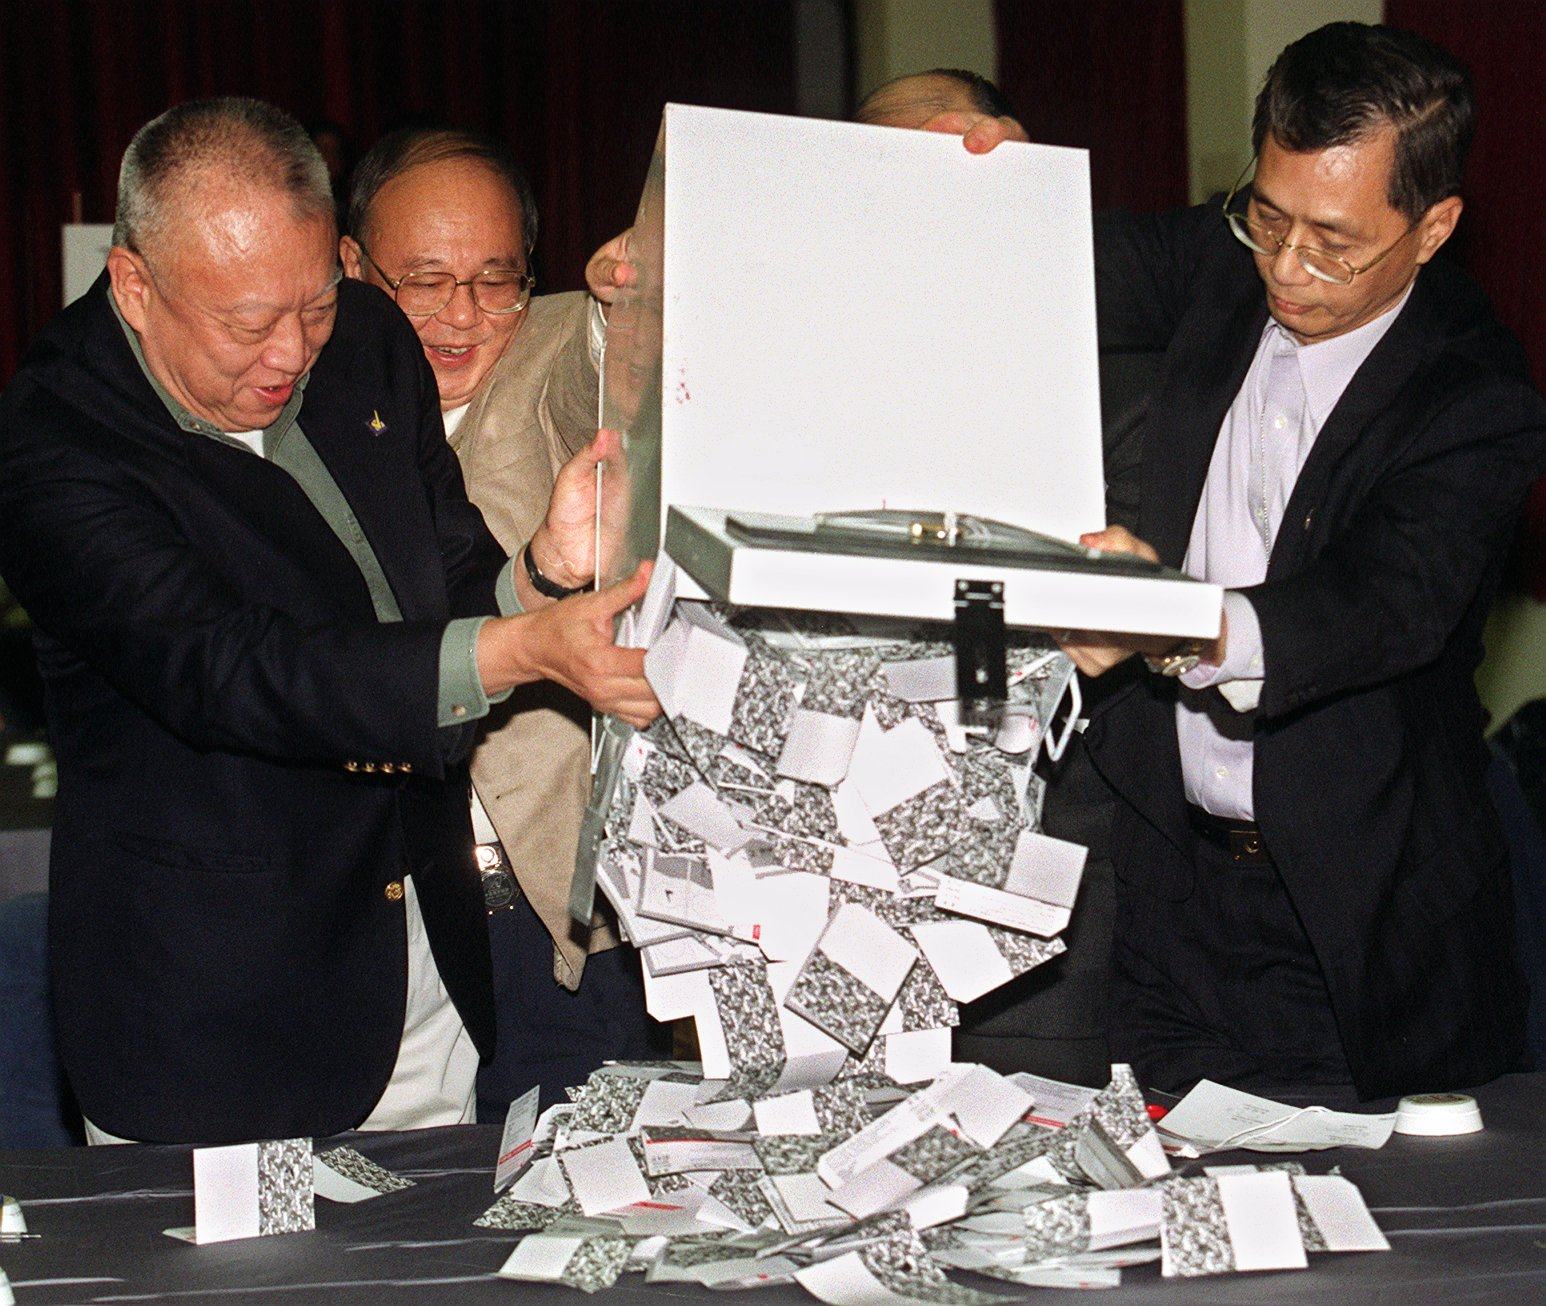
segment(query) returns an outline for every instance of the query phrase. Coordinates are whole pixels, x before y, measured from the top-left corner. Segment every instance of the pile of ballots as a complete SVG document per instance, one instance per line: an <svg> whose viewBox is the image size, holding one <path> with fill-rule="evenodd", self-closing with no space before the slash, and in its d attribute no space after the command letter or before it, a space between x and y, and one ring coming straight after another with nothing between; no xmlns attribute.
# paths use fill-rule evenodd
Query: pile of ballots
<svg viewBox="0 0 1546 1306"><path fill-rule="evenodd" d="M1117 1283L1122 1267L1162 1257L1167 1274L1304 1266L1306 1250L1383 1245L1355 1189L1337 1177L1306 1178L1293 1165L1187 1176L1173 1172L1130 1071L1121 1066L1101 1093L950 1060L959 1007L1060 954L1087 850L1039 833L1041 785L1031 765L1072 672L1067 659L1040 636L1012 635L1007 657L1011 703L985 726L960 709L951 649L927 629L867 628L840 617L739 611L664 597L657 587L645 669L666 715L624 744L599 782L605 812L596 879L642 957L649 1010L659 1020L693 1019L702 1061L607 1065L538 1119L534 1097L511 1111L495 1181L501 1198L477 1223L524 1233L501 1274L597 1291L634 1269L651 1280L736 1289L794 1281L829 1303L994 1301L995 1294L952 1281L952 1270L1023 1285L1102 1286Z"/></svg>
<svg viewBox="0 0 1546 1306"><path fill-rule="evenodd" d="M1167 1277L1306 1267L1308 1252L1383 1250L1388 1247L1353 1184L1337 1175L1308 1176L1297 1162L1173 1169L1129 1069L1115 1065L1110 1085L1098 1092L969 1064L951 1065L926 1085L912 1090L851 1080L748 1099L728 1099L695 1063L616 1063L596 1071L572 1099L536 1118L534 1099L525 1134L503 1153L520 1160L500 1173L510 1188L476 1223L524 1233L499 1274L597 1292L633 1270L650 1282L681 1282L729 1290L795 1282L822 1301L848 1306L882 1302L989 1303L1002 1299L990 1281L1045 1287L1117 1287L1124 1268L1158 1260Z"/></svg>
<svg viewBox="0 0 1546 1306"><path fill-rule="evenodd" d="M1073 671L1069 660L1041 635L1013 635L1007 656L1010 702L987 725L975 725L957 701L955 658L936 628L872 627L828 615L742 611L679 600L648 647L645 672L665 711L652 728L628 738L612 781L596 880L642 959L649 1010L659 1021L693 1019L705 1077L723 1081L727 1101L851 1080L863 1086L926 1083L947 1066L959 1007L1060 954L1085 863L1086 848L1039 832L1042 783L1031 766Z"/></svg>

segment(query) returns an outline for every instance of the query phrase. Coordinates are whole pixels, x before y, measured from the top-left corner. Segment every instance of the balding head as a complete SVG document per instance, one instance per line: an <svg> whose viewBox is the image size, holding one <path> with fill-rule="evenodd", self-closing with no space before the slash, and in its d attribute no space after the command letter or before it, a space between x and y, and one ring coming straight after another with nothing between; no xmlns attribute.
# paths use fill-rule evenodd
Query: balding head
<svg viewBox="0 0 1546 1306"><path fill-rule="evenodd" d="M113 243L140 252L164 240L174 228L224 202L233 191L268 191L287 197L299 221L333 214L333 198L324 161L300 123L284 111L258 100L232 97L191 101L171 108L139 130L126 151L121 165Z"/></svg>
<svg viewBox="0 0 1546 1306"><path fill-rule="evenodd" d="M856 121L867 124L917 129L943 114L986 115L993 117L1013 117L1013 110L995 84L977 74L957 69L935 69L926 72L904 76L877 88L863 101L855 115Z"/></svg>

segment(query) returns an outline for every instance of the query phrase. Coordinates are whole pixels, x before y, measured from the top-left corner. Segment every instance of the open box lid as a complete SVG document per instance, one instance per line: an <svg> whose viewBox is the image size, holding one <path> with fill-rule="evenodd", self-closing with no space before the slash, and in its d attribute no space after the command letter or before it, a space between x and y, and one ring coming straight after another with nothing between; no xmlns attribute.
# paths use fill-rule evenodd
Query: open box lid
<svg viewBox="0 0 1546 1306"><path fill-rule="evenodd" d="M862 559L824 560L822 565L733 566L714 551L744 552L752 546L711 529L729 511L806 515L895 508L968 514L1068 540L1105 524L1088 159L1085 151L1012 143L973 158L954 136L669 104L631 240L638 281L610 311L603 380L603 423L625 433L626 465L609 466L602 510L603 571L613 577L664 543L684 572L682 596L852 612L857 576L872 573ZM1171 574L1094 587L1074 608L1103 629L1198 635L1216 634L1220 591ZM900 557L890 569L920 567L916 586L900 578L882 587L889 616L949 616L948 563ZM1037 589L1017 584L1006 620L1015 625L1076 625L1037 605ZM702 531L667 533L670 508L687 509ZM1177 630L1174 590L1196 586ZM1053 588L1078 589L1078 559ZM1169 590L1141 599L1145 583Z"/></svg>

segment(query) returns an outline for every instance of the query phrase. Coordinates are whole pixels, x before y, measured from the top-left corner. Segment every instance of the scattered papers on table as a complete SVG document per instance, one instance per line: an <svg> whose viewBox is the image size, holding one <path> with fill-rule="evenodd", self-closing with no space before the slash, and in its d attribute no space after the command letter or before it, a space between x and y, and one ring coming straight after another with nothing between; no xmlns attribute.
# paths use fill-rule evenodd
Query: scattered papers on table
<svg viewBox="0 0 1546 1306"><path fill-rule="evenodd" d="M685 1282L725 1290L795 1282L819 1300L843 1306L914 1302L983 1306L1003 1298L952 1279L959 1270L1021 1286L1117 1287L1123 1268L1158 1261L1167 1277L1305 1267L1308 1253L1386 1250L1387 1246L1356 1188L1340 1175L1309 1176L1293 1161L1172 1170L1129 1068L1114 1065L1110 1084L1099 1092L1027 1075L1004 1076L979 1064L948 1064L920 1086L902 1087L879 1076L766 1092L725 1077L705 1079L697 1062L611 1063L570 1094L574 1101L537 1130L527 1169L477 1224L524 1234L500 1271L503 1277L599 1290L631 1270L654 1282Z"/></svg>
<svg viewBox="0 0 1546 1306"><path fill-rule="evenodd" d="M1087 850L1039 832L1042 787L1031 762L1072 672L1069 660L1039 637L1011 634L1009 715L991 728L964 724L955 696L952 649L924 632L805 613L768 614L663 599L651 620L645 671L666 712L648 731L620 738L591 807L601 832L596 879L642 956L648 1009L659 1020L693 1019L702 1062L607 1065L535 1125L505 1132L500 1164L519 1146L525 1168L477 1224L524 1234L501 1275L597 1290L626 1272L727 1290L791 1282L838 1306L918 1301L967 1304L1001 1299L951 1281L953 1270L1026 1286L1114 1287L1124 1267L1160 1260L1167 1275L1303 1266L1307 1251L1374 1248L1383 1242L1354 1187L1337 1177L1321 1184L1282 1164L1203 1176L1173 1172L1132 1071L1119 1065L1101 1091L949 1061L957 1008L1062 953Z"/></svg>

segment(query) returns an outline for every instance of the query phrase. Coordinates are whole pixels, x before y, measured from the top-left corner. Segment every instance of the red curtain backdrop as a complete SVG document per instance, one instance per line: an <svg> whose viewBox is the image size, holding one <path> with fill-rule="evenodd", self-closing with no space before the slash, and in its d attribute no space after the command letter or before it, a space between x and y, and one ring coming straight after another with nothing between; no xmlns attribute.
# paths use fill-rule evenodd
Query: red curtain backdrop
<svg viewBox="0 0 1546 1306"><path fill-rule="evenodd" d="M1090 152L1094 206L1150 210L1186 203L1188 187L1183 9L1181 0L995 0L1000 83L1034 142L1089 148Z"/></svg>
<svg viewBox="0 0 1546 1306"><path fill-rule="evenodd" d="M1466 209L1452 243L1457 255L1488 292L1500 316L1519 335L1530 355L1537 384L1546 383L1546 188L1540 154L1541 96L1546 74L1546 5L1537 0L1491 0L1483 6L1444 0L1386 0L1386 22L1433 39L1467 64L1475 80L1479 112L1478 128L1465 177Z"/></svg>
<svg viewBox="0 0 1546 1306"><path fill-rule="evenodd" d="M1454 253L1486 289L1498 313L1522 341L1530 357L1536 385L1546 385L1546 191L1538 144L1543 122L1540 99L1546 72L1546 5L1537 0L1491 0L1484 6L1444 0L1386 0L1386 21L1392 25L1423 34L1451 51L1470 67L1476 86L1480 119L1465 178L1466 208L1451 244ZM1527 505L1523 534L1515 559L1515 580L1546 602L1546 482L1539 481Z"/></svg>
<svg viewBox="0 0 1546 1306"><path fill-rule="evenodd" d="M340 124L362 150L393 126L427 120L486 130L506 138L531 173L542 216L536 262L543 290L578 288L589 252L632 220L665 100L792 113L795 93L795 0L0 0L0 384L13 373L29 340L60 305L60 224L70 220L77 193L85 222L111 221L119 159L134 130L170 104L192 97L233 93L269 99L308 121L325 118Z"/></svg>

